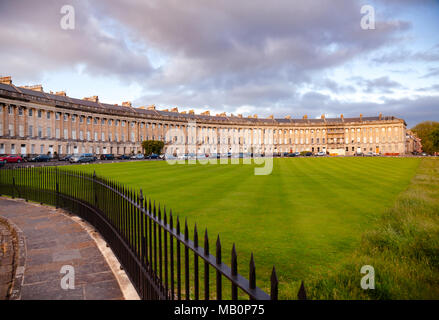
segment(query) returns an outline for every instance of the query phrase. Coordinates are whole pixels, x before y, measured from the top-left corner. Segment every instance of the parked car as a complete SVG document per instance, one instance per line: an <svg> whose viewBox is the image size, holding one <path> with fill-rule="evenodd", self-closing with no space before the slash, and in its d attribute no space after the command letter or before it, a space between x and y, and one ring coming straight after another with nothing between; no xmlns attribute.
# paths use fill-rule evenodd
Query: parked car
<svg viewBox="0 0 439 320"><path fill-rule="evenodd" d="M145 158L143 154L136 154L138 155L134 155L130 158L133 160L141 160Z"/></svg>
<svg viewBox="0 0 439 320"><path fill-rule="evenodd" d="M0 168L4 166L6 162L5 160L0 160Z"/></svg>
<svg viewBox="0 0 439 320"><path fill-rule="evenodd" d="M288 155L286 156L291 157L296 157L296 153L288 153Z"/></svg>
<svg viewBox="0 0 439 320"><path fill-rule="evenodd" d="M29 159L30 162L47 162L51 160L49 159L51 159L49 155L38 155Z"/></svg>
<svg viewBox="0 0 439 320"><path fill-rule="evenodd" d="M325 156L326 154L326 152L321 151L317 153L316 156Z"/></svg>
<svg viewBox="0 0 439 320"><path fill-rule="evenodd" d="M204 160L209 157L205 154L197 154L196 158L202 160Z"/></svg>
<svg viewBox="0 0 439 320"><path fill-rule="evenodd" d="M72 163L86 163L95 161L95 157L93 155L89 154L83 154L79 155L75 155L71 157L69 161Z"/></svg>
<svg viewBox="0 0 439 320"><path fill-rule="evenodd" d="M163 160L178 160L178 157L175 156L171 154L164 154Z"/></svg>
<svg viewBox="0 0 439 320"><path fill-rule="evenodd" d="M15 155L9 155L1 157L0 156L0 161L6 161L6 163L19 163L24 162L24 160L21 156Z"/></svg>
<svg viewBox="0 0 439 320"><path fill-rule="evenodd" d="M153 153L154 154L152 154L148 156L147 155L147 159L157 159L160 157L158 155Z"/></svg>
<svg viewBox="0 0 439 320"><path fill-rule="evenodd" d="M103 154L100 156L100 160L114 160L114 155L112 154Z"/></svg>
<svg viewBox="0 0 439 320"><path fill-rule="evenodd" d="M87 157L89 157L93 160L91 161L96 161L97 159L97 157L91 153L83 153L85 154L81 154Z"/></svg>
<svg viewBox="0 0 439 320"><path fill-rule="evenodd" d="M131 158L127 155L124 154L120 156L119 155L118 159L123 160L128 160Z"/></svg>
<svg viewBox="0 0 439 320"><path fill-rule="evenodd" d="M73 155L67 155L65 156L60 158L59 161L69 161L70 159Z"/></svg>

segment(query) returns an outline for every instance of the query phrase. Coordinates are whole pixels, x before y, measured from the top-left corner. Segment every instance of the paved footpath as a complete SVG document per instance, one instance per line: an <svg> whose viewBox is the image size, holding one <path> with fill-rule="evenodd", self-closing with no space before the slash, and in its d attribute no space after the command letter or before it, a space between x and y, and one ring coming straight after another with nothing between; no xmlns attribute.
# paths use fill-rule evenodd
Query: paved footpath
<svg viewBox="0 0 439 320"><path fill-rule="evenodd" d="M26 240L26 258L23 284L21 288L21 299L55 300L66 299L70 300L113 299L123 299L124 297L117 281L106 260L97 246L86 230L62 211L52 207L29 203L19 200L11 200L4 198L0 198L0 215L10 220L21 229ZM59 272L64 265L74 266L75 280L75 288L67 290L61 288L61 279L66 275Z"/></svg>

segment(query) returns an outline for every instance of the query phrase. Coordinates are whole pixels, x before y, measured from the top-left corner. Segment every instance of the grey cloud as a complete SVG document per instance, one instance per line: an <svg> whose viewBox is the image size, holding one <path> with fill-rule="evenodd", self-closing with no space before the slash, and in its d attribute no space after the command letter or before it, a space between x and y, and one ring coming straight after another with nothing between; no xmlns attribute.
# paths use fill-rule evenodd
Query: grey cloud
<svg viewBox="0 0 439 320"><path fill-rule="evenodd" d="M409 127L413 127L416 123L427 120L438 121L439 119L439 95L432 95L430 96L423 96L415 97L411 99L389 99L385 101L386 110L392 110L395 115L405 119Z"/></svg>
<svg viewBox="0 0 439 320"><path fill-rule="evenodd" d="M323 83L319 83L318 79L315 83L317 82L317 85L314 86L317 88L329 89L331 92L339 94L342 93L354 93L357 91L354 86L350 85L344 85L340 84L333 80L329 79L324 79Z"/></svg>
<svg viewBox="0 0 439 320"><path fill-rule="evenodd" d="M198 90L174 89L163 92L154 92L148 93L133 102L138 105L144 105L150 103L150 101L155 101L156 105L164 107L178 107L181 109L194 109L205 107L216 112L236 112L235 110L241 106L249 106L253 110L274 109L276 104L282 104L295 98L296 96L296 87L285 83L281 83L262 86L249 84L250 85L236 86L228 90L219 89L206 91Z"/></svg>
<svg viewBox="0 0 439 320"><path fill-rule="evenodd" d="M180 2L162 0L158 1L99 2L98 6L101 10L130 29L139 38L143 39L169 57L169 63L158 70L147 86L163 88L181 85L189 87L207 89L220 87L229 88L237 84L251 83L266 79L298 82L305 81L312 73L341 64L357 56L378 48L396 39L396 34L410 27L407 22L397 21L390 23L383 21L377 22L377 29L372 32L361 30L359 23L361 18L359 4L349 0L340 0L335 6L333 1L323 0L309 2L299 1L280 0L270 3L260 0L252 0L209 2L202 6L196 0L187 0L183 7ZM343 6L343 14L338 10Z"/></svg>
<svg viewBox="0 0 439 320"><path fill-rule="evenodd" d="M60 26L61 17L60 10L63 4L58 1L49 1L2 1L0 5L0 36L3 48L8 48L0 51L0 68L3 73L12 75L19 79L38 79L46 71L70 70L81 65L85 72L94 75L118 76L125 79L140 79L152 71L148 58L143 52L136 52L130 48L123 36L122 31L111 34L106 33L102 28L107 22L92 15L93 10L86 1L69 1L75 10L75 30L63 30Z"/></svg>
<svg viewBox="0 0 439 320"><path fill-rule="evenodd" d="M379 64L385 64L400 63L410 61L415 61L434 62L439 61L439 44L437 44L430 49L423 51L418 51L416 52L412 50L405 49L401 49L395 50L389 53L384 54L380 54L372 58L372 61Z"/></svg>
<svg viewBox="0 0 439 320"><path fill-rule="evenodd" d="M390 52L392 53L380 54L380 55L373 58L372 59L373 62L381 64L391 64L397 62L399 63L407 61L411 59L413 59L413 54L410 50L404 49L402 50L398 50Z"/></svg>
<svg viewBox="0 0 439 320"><path fill-rule="evenodd" d="M362 114L366 116L373 116L381 113L385 115L392 115L404 119L409 127L413 127L417 123L427 120L439 121L439 95L420 96L416 96L410 99L406 98L398 99L384 99L383 103L361 102L350 103L332 99L328 96L321 95L316 99L315 95L306 95L302 97L292 109L301 111L296 115L307 114L312 117L318 117L321 113L329 112L333 115L337 115L344 114L345 117L354 117ZM316 103L322 104L325 108L320 108Z"/></svg>
<svg viewBox="0 0 439 320"><path fill-rule="evenodd" d="M243 112L283 115L288 114L299 116L305 113L318 116L322 113L344 113L351 108L362 113L373 112L380 107L373 104L344 104L323 94L314 92L298 95L299 88L326 89L337 94L352 93L358 89L353 85L343 85L325 77L326 71L400 42L411 27L409 22L396 20L387 16L378 18L376 30L361 30L360 25L360 2L348 0L325 0L303 1L277 0L270 2L264 0L208 1L187 0L183 2L174 0L70 1L76 10L76 31L62 31L59 25L61 3L57 1L0 1L0 34L3 48L0 52L0 70L19 78L38 78L43 71L65 71L80 67L88 74L115 77L123 81L136 81L144 88L143 96L134 103L201 109L209 108L214 111ZM374 79L357 79L357 84L366 92L388 93L402 85L386 77ZM154 62L149 54L151 50L165 62L153 69ZM434 59L432 52L423 59Z"/></svg>
<svg viewBox="0 0 439 320"><path fill-rule="evenodd" d="M399 83L390 79L387 75L379 78L371 79L366 79L362 77L353 77L349 79L353 81L359 86L363 88L364 92L369 93L381 93L385 94L387 93L391 93L394 91L391 89L403 88L403 86Z"/></svg>
<svg viewBox="0 0 439 320"><path fill-rule="evenodd" d="M439 76L439 67L430 67L428 72L420 78L427 78Z"/></svg>
<svg viewBox="0 0 439 320"><path fill-rule="evenodd" d="M422 88L418 88L417 91L427 92L431 92L431 91L435 92L439 92L439 84L434 84L434 85L427 87Z"/></svg>
<svg viewBox="0 0 439 320"><path fill-rule="evenodd" d="M421 60L425 61L434 62L439 61L439 43L426 51L420 52L419 52L414 55L414 58L417 60Z"/></svg>

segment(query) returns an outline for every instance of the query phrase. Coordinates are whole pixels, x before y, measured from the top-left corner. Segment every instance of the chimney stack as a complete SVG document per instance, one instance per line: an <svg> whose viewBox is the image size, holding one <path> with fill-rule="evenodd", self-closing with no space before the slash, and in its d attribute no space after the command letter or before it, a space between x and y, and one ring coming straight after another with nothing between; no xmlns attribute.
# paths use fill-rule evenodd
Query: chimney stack
<svg viewBox="0 0 439 320"><path fill-rule="evenodd" d="M88 101L97 102L95 103L99 102L98 96L94 96L90 97L85 97L82 99Z"/></svg>
<svg viewBox="0 0 439 320"><path fill-rule="evenodd" d="M379 116L379 120L382 120L382 113L380 111Z"/></svg>
<svg viewBox="0 0 439 320"><path fill-rule="evenodd" d="M147 110L156 110L156 109L155 105L151 105L147 107Z"/></svg>
<svg viewBox="0 0 439 320"><path fill-rule="evenodd" d="M323 113L321 116L321 119L325 119L325 115Z"/></svg>
<svg viewBox="0 0 439 320"><path fill-rule="evenodd" d="M189 109L188 114L190 114L194 115L194 113L195 115L194 110L190 110Z"/></svg>
<svg viewBox="0 0 439 320"><path fill-rule="evenodd" d="M270 119L274 119L274 115L271 115L267 118Z"/></svg>
<svg viewBox="0 0 439 320"><path fill-rule="evenodd" d="M55 93L55 95L62 96L66 97L64 96L66 96L66 92L64 91L59 91Z"/></svg>
<svg viewBox="0 0 439 320"><path fill-rule="evenodd" d="M292 116L289 115L285 116L285 119L291 119L291 117Z"/></svg>
<svg viewBox="0 0 439 320"><path fill-rule="evenodd" d="M125 101L127 102L122 102L122 106L127 107L132 107L132 105L130 101Z"/></svg>
<svg viewBox="0 0 439 320"><path fill-rule="evenodd" d="M23 88L31 90L40 92L44 92L43 89L42 85L40 84L36 85L26 86L20 86Z"/></svg>
<svg viewBox="0 0 439 320"><path fill-rule="evenodd" d="M0 77L0 83L8 85L12 85L12 80L11 76L6 76L4 77Z"/></svg>
<svg viewBox="0 0 439 320"><path fill-rule="evenodd" d="M201 113L201 115L205 115L210 116L210 111L208 110L206 111Z"/></svg>
<svg viewBox="0 0 439 320"><path fill-rule="evenodd" d="M178 114L178 108L176 107L174 108L173 109L172 107L171 112L177 112Z"/></svg>
<svg viewBox="0 0 439 320"><path fill-rule="evenodd" d="M363 114L360 114L360 121L362 121Z"/></svg>
<svg viewBox="0 0 439 320"><path fill-rule="evenodd" d="M303 119L307 119L308 118L306 114L305 116L304 114Z"/></svg>

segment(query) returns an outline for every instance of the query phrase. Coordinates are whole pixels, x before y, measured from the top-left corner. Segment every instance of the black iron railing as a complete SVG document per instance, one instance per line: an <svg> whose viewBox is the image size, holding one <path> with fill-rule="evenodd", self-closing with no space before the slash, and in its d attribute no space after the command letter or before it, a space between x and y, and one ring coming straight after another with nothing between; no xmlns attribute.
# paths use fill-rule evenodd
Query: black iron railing
<svg viewBox="0 0 439 320"><path fill-rule="evenodd" d="M278 296L278 280L274 266L271 277L271 293L267 294L256 286L256 275L253 254L251 256L248 280L238 273L237 255L234 244L231 253L231 268L223 262L220 238L216 238L215 256L210 253L207 228L204 233L204 243L201 247L196 224L193 233L193 240L189 239L189 232L187 221L182 225L178 217L174 219L171 210L168 217L167 210L145 199L141 190L137 192L115 181L79 171L49 167L0 169L0 193L52 205L66 209L86 220L100 232L114 252L142 299L195 299L231 299L235 300L244 296L256 300L276 300ZM211 289L211 275L215 280L216 290ZM303 284L298 298L304 298ZM223 288L230 285L231 290L223 293ZM204 272L199 270L200 261ZM224 278L230 283L223 283Z"/></svg>

